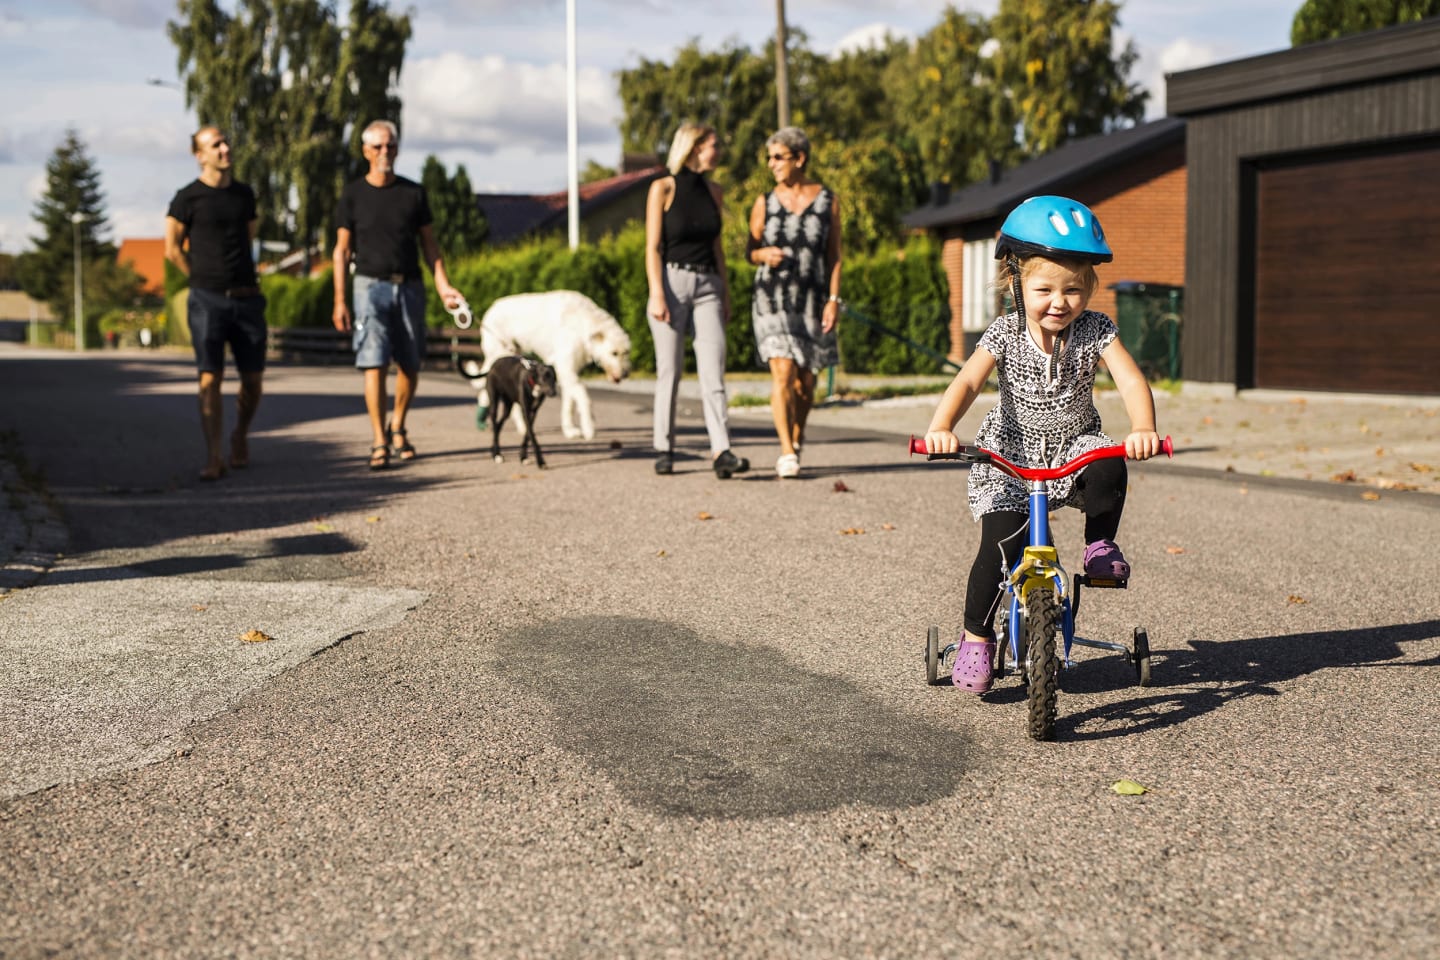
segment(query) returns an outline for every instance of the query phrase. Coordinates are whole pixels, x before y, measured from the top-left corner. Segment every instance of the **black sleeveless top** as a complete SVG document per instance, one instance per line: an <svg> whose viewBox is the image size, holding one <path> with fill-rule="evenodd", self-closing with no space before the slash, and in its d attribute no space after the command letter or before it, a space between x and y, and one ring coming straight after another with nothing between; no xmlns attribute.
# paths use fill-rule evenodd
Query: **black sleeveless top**
<svg viewBox="0 0 1440 960"><path fill-rule="evenodd" d="M721 217L704 176L688 168L683 168L674 177L675 188L672 203L664 213L662 224L662 258L664 262L693 265L715 270L714 242L721 232Z"/></svg>

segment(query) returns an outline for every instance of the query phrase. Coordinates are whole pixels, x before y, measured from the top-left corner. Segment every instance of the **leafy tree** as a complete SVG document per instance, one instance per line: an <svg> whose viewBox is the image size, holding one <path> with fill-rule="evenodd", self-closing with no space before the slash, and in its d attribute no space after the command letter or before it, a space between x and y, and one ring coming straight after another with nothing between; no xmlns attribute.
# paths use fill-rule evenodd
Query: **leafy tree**
<svg viewBox="0 0 1440 960"><path fill-rule="evenodd" d="M17 267L18 258L11 254L0 253L0 290L15 290L20 289L18 278Z"/></svg>
<svg viewBox="0 0 1440 960"><path fill-rule="evenodd" d="M450 258L480 250L488 233L488 223L477 202L464 165L457 165L454 177L448 176L442 162L433 155L428 155L422 169L421 182L426 191L434 220L434 232L443 253Z"/></svg>
<svg viewBox="0 0 1440 960"><path fill-rule="evenodd" d="M116 249L106 238L109 231L99 173L86 147L74 130L69 130L46 164L46 187L32 214L42 233L31 238L34 249L21 255L15 265L21 289L36 299L47 302L57 317L71 314L75 253L75 226L71 217L78 212L82 218L79 228L82 264L87 266L93 261L114 262ZM130 271L137 287L140 280Z"/></svg>
<svg viewBox="0 0 1440 960"><path fill-rule="evenodd" d="M1127 78L1138 57L1132 42L1117 52L1113 33L1118 21L1119 5L1111 0L1002 0L991 25L998 44L991 61L1004 100L1021 128L1021 153L1027 158L1049 152L1071 139L1095 134L1138 121L1143 115L1148 93Z"/></svg>
<svg viewBox="0 0 1440 960"><path fill-rule="evenodd" d="M235 176L255 188L263 236L307 248L330 229L340 189L345 180L363 174L359 135L371 119L399 120L398 80L411 30L409 16L391 14L383 3L352 0L347 26L340 27L333 4L314 0L241 0L223 5L217 0L178 0L179 16L166 27L178 54L178 69L185 82L187 101L204 123L218 125L230 135L235 149Z"/></svg>
<svg viewBox="0 0 1440 960"><path fill-rule="evenodd" d="M617 176L616 168L606 166L593 159L589 159L584 168L580 171L578 180L582 184L596 182L608 179Z"/></svg>
<svg viewBox="0 0 1440 960"><path fill-rule="evenodd" d="M1415 22L1428 18L1440 16L1440 0L1305 0L1293 18L1291 38L1294 47L1405 23Z"/></svg>

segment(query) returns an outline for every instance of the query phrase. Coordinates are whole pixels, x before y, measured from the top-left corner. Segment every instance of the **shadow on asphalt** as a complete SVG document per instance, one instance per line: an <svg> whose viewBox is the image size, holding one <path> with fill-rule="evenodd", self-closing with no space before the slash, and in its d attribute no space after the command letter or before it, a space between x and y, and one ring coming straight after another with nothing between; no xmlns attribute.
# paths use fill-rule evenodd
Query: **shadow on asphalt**
<svg viewBox="0 0 1440 960"><path fill-rule="evenodd" d="M1217 710L1229 702L1257 696L1284 696L1278 685L1321 670L1383 666L1418 668L1440 666L1440 657L1418 662L1389 663L1406 656L1399 644L1440 638L1440 620L1347 630L1293 634L1228 641L1193 641L1189 650L1156 651L1152 656L1153 685L1142 695L1067 715L1063 698L1056 730L1062 740L1099 740L1133 735L1174 726ZM1062 690L1085 693L1114 688L1129 667L1116 656L1083 661L1062 676Z"/></svg>
<svg viewBox="0 0 1440 960"><path fill-rule="evenodd" d="M951 793L965 768L970 743L954 731L922 728L917 720L867 696L846 681L805 671L772 650L716 642L676 623L603 616L550 622L501 638L501 674L556 706L558 744L587 756L631 802L674 816L713 818L760 818L824 811L855 803L884 808L915 807Z"/></svg>

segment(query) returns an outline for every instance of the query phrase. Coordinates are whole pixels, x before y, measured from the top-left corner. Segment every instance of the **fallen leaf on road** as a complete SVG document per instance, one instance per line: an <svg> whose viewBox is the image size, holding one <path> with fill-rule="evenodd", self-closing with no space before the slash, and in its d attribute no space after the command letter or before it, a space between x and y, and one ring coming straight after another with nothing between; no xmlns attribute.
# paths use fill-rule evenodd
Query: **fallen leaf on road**
<svg viewBox="0 0 1440 960"><path fill-rule="evenodd" d="M1368 424L1364 423L1359 424L1359 429L1362 434L1370 432L1370 428Z"/></svg>
<svg viewBox="0 0 1440 960"><path fill-rule="evenodd" d="M1408 464L1412 470L1416 472L1425 473L1433 472L1435 468L1432 465L1415 462Z"/></svg>
<svg viewBox="0 0 1440 960"><path fill-rule="evenodd" d="M1379 457L1383 457L1385 452L1383 447L1377 447L1375 451L1375 456Z"/></svg>
<svg viewBox="0 0 1440 960"><path fill-rule="evenodd" d="M317 531L324 533L333 532L335 528L331 524L317 522L313 525Z"/></svg>
<svg viewBox="0 0 1440 960"><path fill-rule="evenodd" d="M664 558L668 555L666 550L662 549L657 552L656 556L660 558Z"/></svg>
<svg viewBox="0 0 1440 960"><path fill-rule="evenodd" d="M1369 501L1377 501L1381 499L1381 495L1377 492L1371 491L1362 492L1362 499Z"/></svg>
<svg viewBox="0 0 1440 960"><path fill-rule="evenodd" d="M1337 473L1331 477L1332 482L1343 483L1350 483L1358 481L1354 470L1348 470L1341 473Z"/></svg>
<svg viewBox="0 0 1440 960"><path fill-rule="evenodd" d="M256 629L251 629L240 635L239 639L248 643L261 643L273 640L274 638Z"/></svg>
<svg viewBox="0 0 1440 960"><path fill-rule="evenodd" d="M1123 796L1136 796L1146 794L1149 788L1135 781L1128 779L1121 779L1112 784L1111 789L1116 793Z"/></svg>
<svg viewBox="0 0 1440 960"><path fill-rule="evenodd" d="M510 475L510 479L515 480L523 480L528 478L528 475L523 473L514 473Z"/></svg>
<svg viewBox="0 0 1440 960"><path fill-rule="evenodd" d="M849 527L851 528L846 528L839 531L840 535L860 535L865 533L864 528Z"/></svg>
<svg viewBox="0 0 1440 960"><path fill-rule="evenodd" d="M1289 595L1286 602L1290 605L1304 604L1309 602L1304 598L1297 595Z"/></svg>
<svg viewBox="0 0 1440 960"><path fill-rule="evenodd" d="M706 521L714 519L713 515L704 511L702 511L697 514L697 519L701 521Z"/></svg>
<svg viewBox="0 0 1440 960"><path fill-rule="evenodd" d="M888 531L892 531L897 529L895 524L891 523L882 523L882 529Z"/></svg>
<svg viewBox="0 0 1440 960"><path fill-rule="evenodd" d="M1377 486L1382 489L1404 491L1412 491L1420 489L1418 485L1401 481L1382 478L1375 481Z"/></svg>
<svg viewBox="0 0 1440 960"><path fill-rule="evenodd" d="M1185 548L1178 546L1172 546L1174 545L1165 547L1167 553L1174 555L1182 554L1185 553Z"/></svg>
<svg viewBox="0 0 1440 960"><path fill-rule="evenodd" d="M381 521L381 517L377 516L366 517L366 523L377 523Z"/></svg>
<svg viewBox="0 0 1440 960"><path fill-rule="evenodd" d="M1205 425L1210 425L1215 422L1212 416L1206 415L1208 416L1203 417L1201 422Z"/></svg>
<svg viewBox="0 0 1440 960"><path fill-rule="evenodd" d="M845 484L843 480L836 480L833 485L833 492L842 493L850 492L850 488Z"/></svg>
<svg viewBox="0 0 1440 960"><path fill-rule="evenodd" d="M208 609L207 605L201 604L196 604L191 607L192 611L198 612L202 612Z"/></svg>

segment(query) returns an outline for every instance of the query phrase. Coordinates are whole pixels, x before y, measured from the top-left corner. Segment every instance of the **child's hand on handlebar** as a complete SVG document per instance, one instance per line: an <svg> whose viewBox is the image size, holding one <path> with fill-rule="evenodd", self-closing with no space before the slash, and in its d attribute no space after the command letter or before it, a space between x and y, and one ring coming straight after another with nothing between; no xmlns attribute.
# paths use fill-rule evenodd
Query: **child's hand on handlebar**
<svg viewBox="0 0 1440 960"><path fill-rule="evenodd" d="M961 444L952 430L932 430L926 432L925 439L926 449L928 454L947 453L956 453L960 448Z"/></svg>
<svg viewBox="0 0 1440 960"><path fill-rule="evenodd" d="M1127 458L1140 461L1146 460L1159 454L1163 450L1161 437L1154 430L1149 431L1137 431L1130 433L1126 438L1125 443Z"/></svg>

